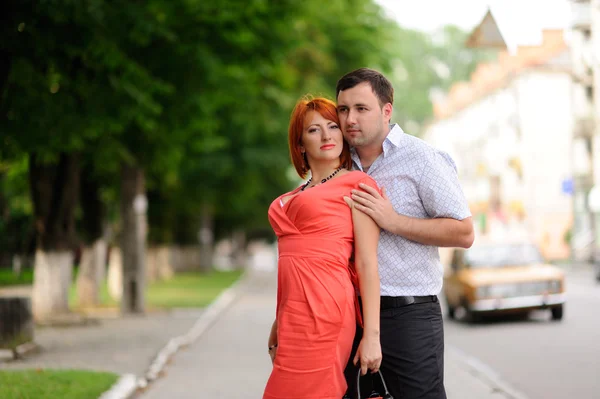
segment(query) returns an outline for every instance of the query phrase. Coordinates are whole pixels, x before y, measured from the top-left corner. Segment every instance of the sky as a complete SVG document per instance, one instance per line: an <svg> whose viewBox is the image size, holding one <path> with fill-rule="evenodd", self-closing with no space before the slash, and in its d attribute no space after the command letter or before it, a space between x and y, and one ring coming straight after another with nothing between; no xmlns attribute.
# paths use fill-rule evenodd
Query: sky
<svg viewBox="0 0 600 399"><path fill-rule="evenodd" d="M489 6L497 22L506 41L510 42L509 46L528 44L534 45L541 40L541 28L568 28L570 13L570 7L569 0L374 0L385 9L389 16L396 20L403 27L432 32L441 27L448 24L454 24L465 30L470 31L482 20Z"/></svg>

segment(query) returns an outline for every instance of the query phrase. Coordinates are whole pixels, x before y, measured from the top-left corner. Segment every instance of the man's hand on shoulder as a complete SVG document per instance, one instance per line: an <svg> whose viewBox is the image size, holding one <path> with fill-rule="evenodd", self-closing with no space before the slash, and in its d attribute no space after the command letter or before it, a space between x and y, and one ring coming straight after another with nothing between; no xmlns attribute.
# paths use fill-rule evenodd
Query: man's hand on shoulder
<svg viewBox="0 0 600 399"><path fill-rule="evenodd" d="M389 231L393 231L394 224L398 216L385 192L385 188L383 186L380 193L374 188L363 183L359 183L359 187L363 190L352 190L352 199L357 210L359 210L368 215L383 229Z"/></svg>

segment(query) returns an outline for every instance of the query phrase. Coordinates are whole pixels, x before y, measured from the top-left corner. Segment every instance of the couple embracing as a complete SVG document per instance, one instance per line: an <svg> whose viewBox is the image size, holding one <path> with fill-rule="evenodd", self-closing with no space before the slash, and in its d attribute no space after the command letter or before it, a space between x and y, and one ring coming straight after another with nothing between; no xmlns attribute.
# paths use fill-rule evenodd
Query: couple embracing
<svg viewBox="0 0 600 399"><path fill-rule="evenodd" d="M458 179L455 164L447 154L404 132L397 124L390 124L393 105L393 87L386 77L373 69L362 68L344 75L336 85L336 103L324 98L302 99L296 104L289 126L289 148L294 167L302 178L310 177L305 184L275 199L268 212L270 222L278 238L279 261L276 316L268 341L273 368L262 399L336 399L365 397L356 392L357 375L380 372L390 394L396 399L440 399L446 397L443 380L444 337L442 315L437 295L442 287L443 269L439 260L438 247L470 247L474 239L471 215ZM374 389L382 393L381 380L373 378Z"/></svg>

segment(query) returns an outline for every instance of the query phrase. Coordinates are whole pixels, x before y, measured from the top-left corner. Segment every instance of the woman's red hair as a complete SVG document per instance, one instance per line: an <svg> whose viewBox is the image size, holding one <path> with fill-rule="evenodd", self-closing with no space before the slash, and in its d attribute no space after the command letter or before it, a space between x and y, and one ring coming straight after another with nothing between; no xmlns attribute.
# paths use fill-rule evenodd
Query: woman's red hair
<svg viewBox="0 0 600 399"><path fill-rule="evenodd" d="M305 118L310 111L316 111L325 119L333 121L339 125L340 124L335 103L327 98L319 97L315 98L305 97L298 101L291 115L288 133L288 137L289 149L292 162L299 176L304 179L311 168L305 163L303 155L300 150ZM348 143L344 140L343 148L340 157L340 166L351 169L352 165L352 161Z"/></svg>

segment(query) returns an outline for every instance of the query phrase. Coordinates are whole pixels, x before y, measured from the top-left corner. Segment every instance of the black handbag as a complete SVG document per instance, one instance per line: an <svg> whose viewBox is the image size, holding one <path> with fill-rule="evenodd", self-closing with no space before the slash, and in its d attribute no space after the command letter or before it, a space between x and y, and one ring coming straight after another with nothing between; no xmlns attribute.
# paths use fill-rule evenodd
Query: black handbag
<svg viewBox="0 0 600 399"><path fill-rule="evenodd" d="M374 399L394 399L392 395L389 392L381 371L376 372L378 373L373 373L369 374L373 377L373 376L378 375L380 379L385 392L384 391L383 397L380 393L373 391L367 398ZM361 378L361 370L359 369L358 371L356 385L357 399L364 399L361 396L360 382ZM345 395L342 399L351 399L349 396Z"/></svg>

